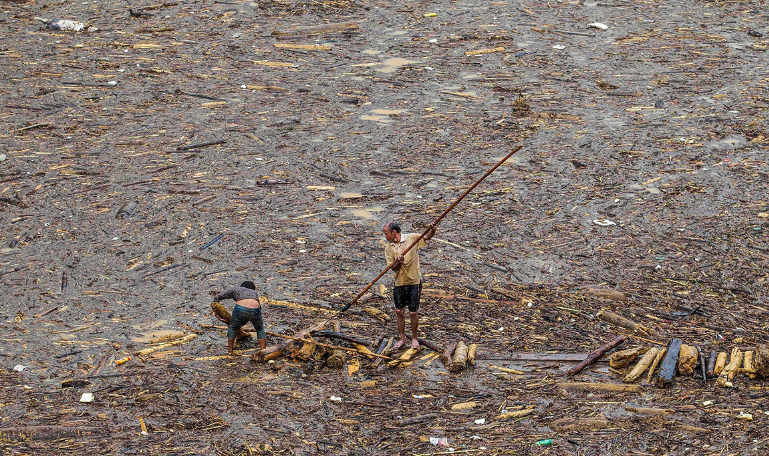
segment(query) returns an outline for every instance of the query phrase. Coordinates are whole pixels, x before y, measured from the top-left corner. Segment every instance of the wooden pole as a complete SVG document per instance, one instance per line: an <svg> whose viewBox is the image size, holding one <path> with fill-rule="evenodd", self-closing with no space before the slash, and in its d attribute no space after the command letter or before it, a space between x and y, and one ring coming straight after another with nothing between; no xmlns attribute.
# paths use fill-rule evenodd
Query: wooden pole
<svg viewBox="0 0 769 456"><path fill-rule="evenodd" d="M576 366L567 371L568 375L572 376L582 371L586 367L595 362L607 352L624 342L626 338L623 334L611 342L590 353L585 359Z"/></svg>
<svg viewBox="0 0 769 456"><path fill-rule="evenodd" d="M401 255L405 255L409 251L421 240L460 202L477 186L508 159L522 148L522 146L518 146L508 154L488 171L470 187L435 220L429 228L428 228L403 251ZM339 313L346 311L352 306L385 274L390 270L397 261L397 260L390 264L364 288L349 304L345 305Z"/></svg>

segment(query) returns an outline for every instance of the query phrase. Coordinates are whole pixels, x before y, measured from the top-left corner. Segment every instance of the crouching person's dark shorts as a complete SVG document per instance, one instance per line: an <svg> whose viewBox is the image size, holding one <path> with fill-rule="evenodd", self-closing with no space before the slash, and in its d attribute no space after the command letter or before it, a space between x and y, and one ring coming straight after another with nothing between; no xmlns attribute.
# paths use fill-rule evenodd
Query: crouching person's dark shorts
<svg viewBox="0 0 769 456"><path fill-rule="evenodd" d="M408 306L409 312L417 312L419 307L422 286L421 281L419 284L409 285L395 286L393 290L394 301L396 309L402 309Z"/></svg>
<svg viewBox="0 0 769 456"><path fill-rule="evenodd" d="M236 305L232 312L230 324L228 329L227 336L230 339L235 339L237 333L240 328L249 322L251 322L256 330L258 339L266 339L266 333L263 326L263 322L260 308L253 309Z"/></svg>

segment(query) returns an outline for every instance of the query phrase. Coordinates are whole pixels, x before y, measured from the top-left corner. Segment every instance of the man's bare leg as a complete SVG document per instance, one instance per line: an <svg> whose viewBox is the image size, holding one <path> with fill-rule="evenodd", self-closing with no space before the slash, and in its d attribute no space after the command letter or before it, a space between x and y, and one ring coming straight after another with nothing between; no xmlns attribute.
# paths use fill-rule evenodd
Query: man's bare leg
<svg viewBox="0 0 769 456"><path fill-rule="evenodd" d="M419 318L417 312L410 312L410 319L412 336L411 341L411 348L415 349L419 347L418 336L418 330Z"/></svg>
<svg viewBox="0 0 769 456"><path fill-rule="evenodd" d="M397 327L399 335L400 340L396 344L394 347L394 350L397 350L401 348L406 344L405 329L405 317L402 309L396 309L396 315Z"/></svg>
<svg viewBox="0 0 769 456"><path fill-rule="evenodd" d="M266 348L266 339L258 339L259 345L262 350Z"/></svg>
<svg viewBox="0 0 769 456"><path fill-rule="evenodd" d="M228 338L228 353L229 355L233 355L233 351L234 347L235 339L232 339Z"/></svg>

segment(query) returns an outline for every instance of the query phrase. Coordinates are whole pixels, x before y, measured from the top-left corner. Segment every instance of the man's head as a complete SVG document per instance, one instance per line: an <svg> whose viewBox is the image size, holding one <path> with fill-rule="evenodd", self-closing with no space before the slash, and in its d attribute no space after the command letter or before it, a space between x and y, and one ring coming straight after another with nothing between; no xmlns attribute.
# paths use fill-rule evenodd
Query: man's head
<svg viewBox="0 0 769 456"><path fill-rule="evenodd" d="M398 223L393 221L388 221L383 228L383 232L386 239L391 242L396 242L400 240L401 229Z"/></svg>
<svg viewBox="0 0 769 456"><path fill-rule="evenodd" d="M245 281L240 284L241 287L246 288L253 290L256 290L255 284L253 282L249 281Z"/></svg>

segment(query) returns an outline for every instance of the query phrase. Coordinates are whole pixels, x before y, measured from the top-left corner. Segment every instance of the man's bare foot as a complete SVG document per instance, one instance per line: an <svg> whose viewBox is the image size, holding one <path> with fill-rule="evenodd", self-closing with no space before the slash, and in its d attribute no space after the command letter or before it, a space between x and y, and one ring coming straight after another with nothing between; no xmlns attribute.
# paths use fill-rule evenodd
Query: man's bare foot
<svg viewBox="0 0 769 456"><path fill-rule="evenodd" d="M405 340L399 340L401 341L397 342L393 348L393 350L398 350L404 347L406 343Z"/></svg>
<svg viewBox="0 0 769 456"><path fill-rule="evenodd" d="M411 343L411 347L412 349L416 349L420 347L420 345L417 339L412 339Z"/></svg>

